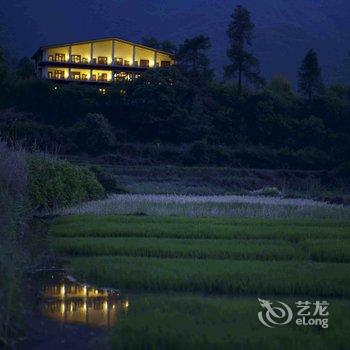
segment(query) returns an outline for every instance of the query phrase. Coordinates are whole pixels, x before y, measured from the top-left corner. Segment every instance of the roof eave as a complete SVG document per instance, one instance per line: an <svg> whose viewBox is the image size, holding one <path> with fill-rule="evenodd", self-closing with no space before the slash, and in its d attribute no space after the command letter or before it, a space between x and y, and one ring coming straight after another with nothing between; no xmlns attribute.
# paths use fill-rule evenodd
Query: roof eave
<svg viewBox="0 0 350 350"><path fill-rule="evenodd" d="M172 58L175 56L171 53L157 49L153 48L140 44L129 41L116 37L108 37L106 38L96 39L80 41L64 43L51 45L40 46L38 50L36 51L32 57L32 59L36 59L35 58L39 53L41 51L45 49L53 48L62 46L66 46L82 44L87 43L104 41L109 40L115 40L123 42L129 44L133 45L150 50L154 50L154 51L168 55Z"/></svg>

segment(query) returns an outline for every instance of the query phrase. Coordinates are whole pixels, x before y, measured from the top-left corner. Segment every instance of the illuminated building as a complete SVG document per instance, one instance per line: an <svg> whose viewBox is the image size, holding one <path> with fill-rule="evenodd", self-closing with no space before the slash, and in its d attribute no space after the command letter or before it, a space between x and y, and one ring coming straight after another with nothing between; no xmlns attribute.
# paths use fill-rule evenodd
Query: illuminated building
<svg viewBox="0 0 350 350"><path fill-rule="evenodd" d="M37 76L42 78L51 80L55 82L74 82L102 84L108 84L119 81L127 80L131 80L139 76L146 70L151 69L172 66L175 62L173 56L169 53L165 52L117 38L102 39L56 45L51 45L40 47L32 57L35 61Z"/></svg>

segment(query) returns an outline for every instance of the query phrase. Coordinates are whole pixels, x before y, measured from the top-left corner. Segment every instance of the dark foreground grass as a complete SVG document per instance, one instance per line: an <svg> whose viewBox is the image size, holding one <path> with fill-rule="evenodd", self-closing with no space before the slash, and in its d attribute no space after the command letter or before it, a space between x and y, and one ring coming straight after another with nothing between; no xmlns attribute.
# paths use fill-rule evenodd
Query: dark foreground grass
<svg viewBox="0 0 350 350"><path fill-rule="evenodd" d="M178 218L119 216L74 216L55 219L51 229L52 234L57 237L149 237L195 239L283 239L295 242L302 240L316 238L321 239L350 239L350 221L308 220L294 220L244 219L212 218Z"/></svg>
<svg viewBox="0 0 350 350"><path fill-rule="evenodd" d="M155 291L167 291L172 290L177 291L215 293L261 295L267 294L282 295L290 295L350 297L350 283L349 264L295 262L279 262L222 260L169 259L130 257L85 257L83 258L70 258L69 263L75 275L84 280L104 286L111 286L123 289L131 289Z"/></svg>
<svg viewBox="0 0 350 350"><path fill-rule="evenodd" d="M350 325L350 301L329 299L329 328L297 326L295 324L295 317L289 325L280 326L270 330L259 323L257 315L261 309L256 298L244 298L206 297L178 294L172 295L156 294L154 295L136 295L131 298L127 315L122 315L118 325L111 333L111 349L127 349L131 350L152 349L190 349L213 350L217 349L226 350L238 349L251 350L296 350L307 349L320 350L347 349L349 344L348 337L348 332ZM293 308L293 303L300 299L281 299Z"/></svg>

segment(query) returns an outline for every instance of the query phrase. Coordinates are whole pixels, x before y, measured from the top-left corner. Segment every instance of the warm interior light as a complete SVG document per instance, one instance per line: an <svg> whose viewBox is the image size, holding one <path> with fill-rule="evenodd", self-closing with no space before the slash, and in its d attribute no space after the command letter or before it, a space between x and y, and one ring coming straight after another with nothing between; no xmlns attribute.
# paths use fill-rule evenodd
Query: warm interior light
<svg viewBox="0 0 350 350"><path fill-rule="evenodd" d="M61 313L64 314L65 310L65 305L63 301L61 304Z"/></svg>

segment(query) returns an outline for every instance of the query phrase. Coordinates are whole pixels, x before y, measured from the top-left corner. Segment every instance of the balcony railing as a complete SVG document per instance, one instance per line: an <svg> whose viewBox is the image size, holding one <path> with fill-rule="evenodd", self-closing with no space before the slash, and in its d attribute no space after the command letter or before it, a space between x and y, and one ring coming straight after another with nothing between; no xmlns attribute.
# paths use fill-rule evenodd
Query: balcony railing
<svg viewBox="0 0 350 350"><path fill-rule="evenodd" d="M102 57L94 58L90 60L86 58L77 57L76 55L72 55L70 59L65 59L64 57L56 58L51 55L49 55L47 60L45 61L47 62L60 63L83 64L87 64L87 65L91 64L105 66L131 66L130 62L129 60L125 60L121 58L115 58L113 62L109 63L108 62L108 58L106 57Z"/></svg>
<svg viewBox="0 0 350 350"><path fill-rule="evenodd" d="M171 65L171 61L161 61L159 65L158 61L155 66L151 66L149 60L144 59L136 60L132 63L131 61L120 58L116 58L110 63L108 63L108 58L100 56L91 60L88 59L79 55L73 55L67 60L64 54L60 54L58 55L49 55L46 62L61 63L65 63L81 65L81 64L88 65L112 66L133 67L148 68L159 67L167 67Z"/></svg>
<svg viewBox="0 0 350 350"><path fill-rule="evenodd" d="M112 79L108 79L108 75L104 75L96 76L96 74L94 74L90 77L86 74L82 74L80 75L76 73L72 74L68 77L63 74L65 73L58 73L48 72L47 78L49 79L58 80L75 81L90 82L88 81L95 82L100 82L107 83L113 81Z"/></svg>
<svg viewBox="0 0 350 350"><path fill-rule="evenodd" d="M97 76L94 74L90 77L84 74L80 75L74 74L68 77L64 76L64 74L53 73L49 72L47 77L48 79L66 81L87 82L108 83L124 81L131 81L140 77L140 74L129 74L124 72L117 74L115 74L113 78L108 80L108 76Z"/></svg>

